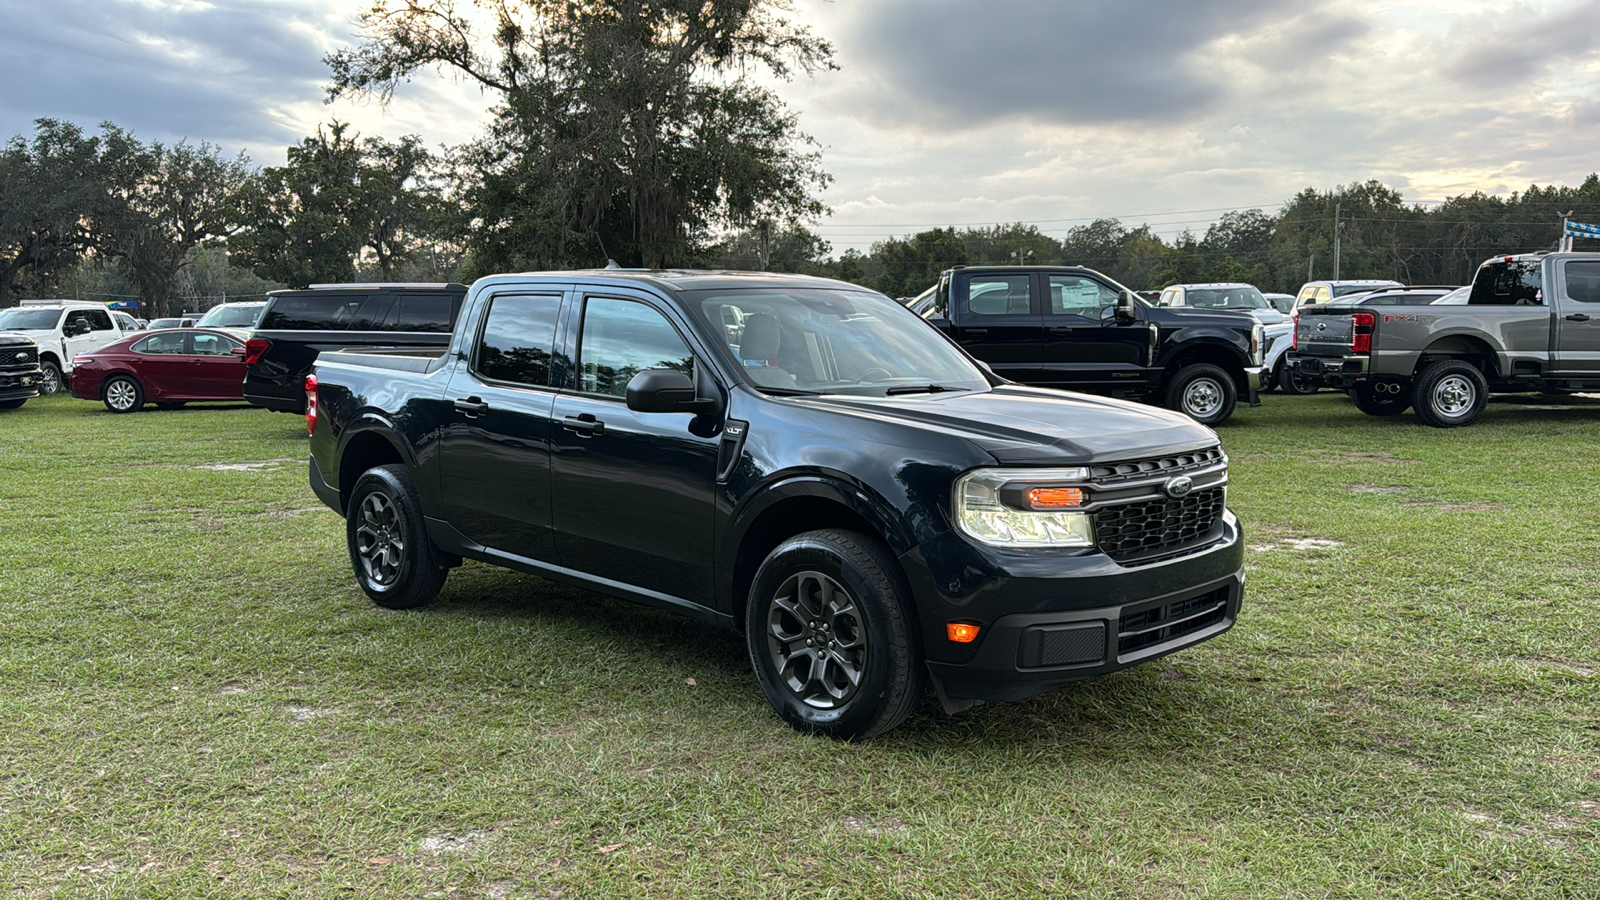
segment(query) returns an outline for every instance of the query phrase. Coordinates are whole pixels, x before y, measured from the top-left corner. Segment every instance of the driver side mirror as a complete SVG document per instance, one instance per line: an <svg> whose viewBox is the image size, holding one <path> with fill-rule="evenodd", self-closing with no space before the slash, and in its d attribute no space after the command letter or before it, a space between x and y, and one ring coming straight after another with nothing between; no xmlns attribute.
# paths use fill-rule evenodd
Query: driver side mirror
<svg viewBox="0 0 1600 900"><path fill-rule="evenodd" d="M718 405L716 400L699 398L693 382L688 375L675 370L661 369L639 371L629 382L626 388L626 404L629 409L637 412L658 413L704 413L714 411Z"/></svg>
<svg viewBox="0 0 1600 900"><path fill-rule="evenodd" d="M87 334L90 330L89 322L83 319L75 319L67 323L63 329L63 334L69 337L73 337Z"/></svg>
<svg viewBox="0 0 1600 900"><path fill-rule="evenodd" d="M1119 293L1115 306L1111 308L1113 317L1120 323L1130 323L1138 320L1137 305L1133 295L1130 291L1124 290Z"/></svg>

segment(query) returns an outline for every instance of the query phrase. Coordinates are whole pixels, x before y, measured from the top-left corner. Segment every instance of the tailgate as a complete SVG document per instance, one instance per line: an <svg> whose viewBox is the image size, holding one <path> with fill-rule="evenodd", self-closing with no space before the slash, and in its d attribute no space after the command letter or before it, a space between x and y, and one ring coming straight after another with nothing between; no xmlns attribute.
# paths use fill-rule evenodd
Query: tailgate
<svg viewBox="0 0 1600 900"><path fill-rule="evenodd" d="M1351 310L1334 309L1325 311L1310 306L1299 311L1296 318L1296 353L1302 356L1342 356L1351 353L1353 326Z"/></svg>

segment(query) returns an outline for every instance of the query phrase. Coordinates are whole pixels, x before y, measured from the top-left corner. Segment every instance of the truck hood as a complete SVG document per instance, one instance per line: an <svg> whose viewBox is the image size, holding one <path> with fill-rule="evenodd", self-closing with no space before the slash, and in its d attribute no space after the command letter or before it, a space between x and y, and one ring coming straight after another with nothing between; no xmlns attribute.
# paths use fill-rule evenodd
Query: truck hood
<svg viewBox="0 0 1600 900"><path fill-rule="evenodd" d="M987 451L1001 464L1028 465L1073 465L1144 458L1215 446L1219 441L1214 432L1183 415L1138 403L1063 391L1005 385L988 391L877 397L831 396L804 399L804 404L828 408L837 413L888 422L967 439Z"/></svg>
<svg viewBox="0 0 1600 900"><path fill-rule="evenodd" d="M35 345L36 343L32 338L25 334L13 331L0 331L0 346Z"/></svg>
<svg viewBox="0 0 1600 900"><path fill-rule="evenodd" d="M1232 310L1205 309L1185 307L1148 307L1144 311L1151 321L1173 327L1194 327L1199 326L1235 328L1247 333L1259 320L1253 315L1253 311L1244 309Z"/></svg>

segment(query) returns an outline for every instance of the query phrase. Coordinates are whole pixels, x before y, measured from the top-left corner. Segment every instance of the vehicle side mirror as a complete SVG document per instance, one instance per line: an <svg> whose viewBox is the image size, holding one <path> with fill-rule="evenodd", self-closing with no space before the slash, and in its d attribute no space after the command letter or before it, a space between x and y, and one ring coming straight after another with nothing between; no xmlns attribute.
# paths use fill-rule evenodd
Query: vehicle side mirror
<svg viewBox="0 0 1600 900"><path fill-rule="evenodd" d="M1130 323L1136 321L1138 317L1137 310L1137 305L1133 294L1129 291L1124 290L1119 293L1113 314L1118 322Z"/></svg>
<svg viewBox="0 0 1600 900"><path fill-rule="evenodd" d="M63 334L68 337L79 336L88 333L90 329L86 320L78 319L67 323L63 329Z"/></svg>
<svg viewBox="0 0 1600 900"><path fill-rule="evenodd" d="M626 388L626 404L629 409L638 412L661 413L700 413L709 412L716 408L717 402L712 399L699 399L695 386L689 376L676 370L652 369L639 372L630 380Z"/></svg>

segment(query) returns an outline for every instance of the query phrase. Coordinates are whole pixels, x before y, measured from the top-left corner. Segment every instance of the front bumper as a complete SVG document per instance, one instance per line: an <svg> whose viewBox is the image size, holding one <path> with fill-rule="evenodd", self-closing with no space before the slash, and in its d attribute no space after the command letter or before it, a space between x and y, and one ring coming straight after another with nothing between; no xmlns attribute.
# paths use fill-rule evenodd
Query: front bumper
<svg viewBox="0 0 1600 900"><path fill-rule="evenodd" d="M0 401L37 398L40 394L39 387L43 380L42 371L36 369L25 372L0 373Z"/></svg>
<svg viewBox="0 0 1600 900"><path fill-rule="evenodd" d="M1266 370L1262 367L1248 367L1244 369L1247 392L1248 406L1253 407L1258 407L1262 404L1258 395L1268 387L1264 380L1268 377L1264 374Z"/></svg>
<svg viewBox="0 0 1600 900"><path fill-rule="evenodd" d="M917 602L928 668L944 700L1020 700L1061 685L1123 669L1203 642L1232 628L1242 603L1244 581L1242 532L1235 516L1225 513L1221 540L1196 553L1148 565L1122 566L1094 549L1070 557L1059 553L1003 551L977 546L953 534L945 534L902 557ZM980 640L972 645L952 644L944 633L951 620L981 624Z"/></svg>
<svg viewBox="0 0 1600 900"><path fill-rule="evenodd" d="M1345 389L1367 379L1369 373L1370 357L1366 355L1358 355L1323 357L1291 354L1286 361L1291 371L1303 379L1322 386Z"/></svg>

